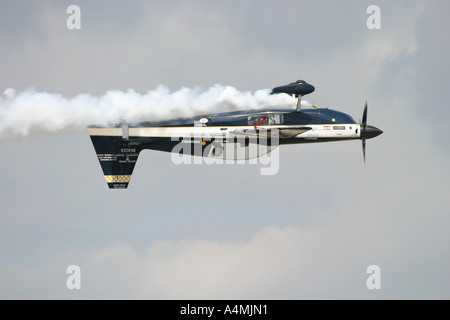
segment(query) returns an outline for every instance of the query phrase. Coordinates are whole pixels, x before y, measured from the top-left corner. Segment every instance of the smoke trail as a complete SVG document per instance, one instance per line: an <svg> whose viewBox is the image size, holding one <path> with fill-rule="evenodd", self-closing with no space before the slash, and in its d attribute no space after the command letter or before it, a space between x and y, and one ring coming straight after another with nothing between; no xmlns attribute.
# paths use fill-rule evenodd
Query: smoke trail
<svg viewBox="0 0 450 320"><path fill-rule="evenodd" d="M59 94L43 92L37 92L33 89L29 89L23 92L17 93L12 89L6 89L0 99L0 140L11 138L23 137L40 132L57 132L67 129L84 129L89 125L94 124L103 125L120 122L157 121L178 118L185 118L202 114L240 110L252 110L266 108L293 108L293 98L284 94L271 95L269 90L260 90L253 92L240 92L235 88L227 86L216 85L203 92L198 88L183 88L171 93L167 87L161 86L142 95L131 89L125 92L121 91L108 91L102 96L94 96L87 94L80 94L71 98L66 98ZM305 100L304 105L309 104Z"/></svg>

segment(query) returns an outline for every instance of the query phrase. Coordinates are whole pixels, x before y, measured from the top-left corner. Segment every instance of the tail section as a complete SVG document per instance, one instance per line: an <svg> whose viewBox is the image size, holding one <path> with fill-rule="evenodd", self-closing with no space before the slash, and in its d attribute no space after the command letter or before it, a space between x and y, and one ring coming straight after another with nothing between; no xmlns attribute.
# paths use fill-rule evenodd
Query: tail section
<svg viewBox="0 0 450 320"><path fill-rule="evenodd" d="M126 189L130 181L132 173L139 155L140 149L136 148L136 146L129 146L129 143L120 136L103 136L92 134L90 132L90 136L109 188L114 189Z"/></svg>

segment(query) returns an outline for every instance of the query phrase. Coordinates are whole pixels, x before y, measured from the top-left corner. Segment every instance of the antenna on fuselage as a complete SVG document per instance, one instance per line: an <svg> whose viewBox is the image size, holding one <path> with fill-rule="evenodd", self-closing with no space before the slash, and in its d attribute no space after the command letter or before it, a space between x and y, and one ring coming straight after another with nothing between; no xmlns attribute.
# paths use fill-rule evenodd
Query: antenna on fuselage
<svg viewBox="0 0 450 320"><path fill-rule="evenodd" d="M125 140L129 140L129 127L127 123L122 123L121 127L122 129L122 139Z"/></svg>

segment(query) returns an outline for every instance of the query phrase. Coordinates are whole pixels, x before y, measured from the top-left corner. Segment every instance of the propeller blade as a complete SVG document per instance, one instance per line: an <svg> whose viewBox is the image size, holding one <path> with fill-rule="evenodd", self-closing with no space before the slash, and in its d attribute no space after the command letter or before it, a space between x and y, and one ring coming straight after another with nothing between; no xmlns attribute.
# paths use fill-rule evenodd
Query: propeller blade
<svg viewBox="0 0 450 320"><path fill-rule="evenodd" d="M367 125L367 108L368 110L367 102L366 102L363 113L362 122L362 126L365 128Z"/></svg>
<svg viewBox="0 0 450 320"><path fill-rule="evenodd" d="M362 142L362 148L363 154L364 164L366 161L366 139L363 139Z"/></svg>

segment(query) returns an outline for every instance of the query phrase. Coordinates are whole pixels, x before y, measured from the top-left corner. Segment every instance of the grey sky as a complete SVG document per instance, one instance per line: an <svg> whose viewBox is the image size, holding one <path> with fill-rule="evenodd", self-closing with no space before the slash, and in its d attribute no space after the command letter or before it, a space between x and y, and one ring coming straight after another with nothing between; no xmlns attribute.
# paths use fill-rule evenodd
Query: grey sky
<svg viewBox="0 0 450 320"><path fill-rule="evenodd" d="M367 143L367 165L363 166L360 141L281 147L279 174L260 177L258 165L209 166L203 165L173 165L168 154L149 151L142 152L127 191L108 190L87 132L68 131L52 135L44 134L0 143L0 298L106 298L247 299L358 298L367 299L450 298L449 214L449 112L444 100L449 81L449 1L376 1L381 9L381 30L366 29L367 9L371 1L0 1L0 91L11 88L21 91L30 87L71 97L82 92L100 95L111 89L125 90L131 88L144 93L162 83L172 90L196 86L207 88L217 83L247 90L269 88L303 78L317 87L306 100L360 117L366 99L369 103L368 123L381 128L385 134ZM373 264L381 266L383 288L377 292L366 289L366 267ZM81 6L82 30L70 32L66 27L66 7L72 3ZM82 290L70 292L66 287L66 268L73 263L82 269Z"/></svg>

